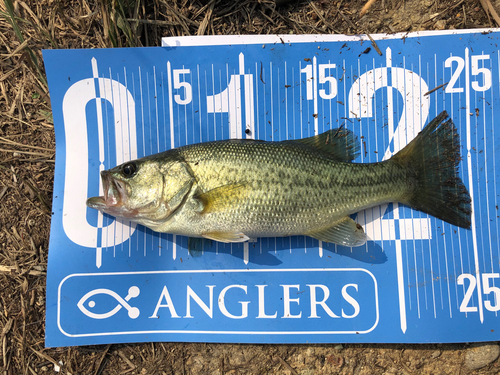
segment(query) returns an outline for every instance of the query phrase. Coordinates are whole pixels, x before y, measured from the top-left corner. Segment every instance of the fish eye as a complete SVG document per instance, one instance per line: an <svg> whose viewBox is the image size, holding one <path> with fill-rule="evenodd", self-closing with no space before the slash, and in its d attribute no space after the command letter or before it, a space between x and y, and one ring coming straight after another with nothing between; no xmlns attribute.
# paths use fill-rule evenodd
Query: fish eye
<svg viewBox="0 0 500 375"><path fill-rule="evenodd" d="M123 166L121 170L122 175L127 178L130 178L134 176L137 170L135 163L128 163L124 165Z"/></svg>

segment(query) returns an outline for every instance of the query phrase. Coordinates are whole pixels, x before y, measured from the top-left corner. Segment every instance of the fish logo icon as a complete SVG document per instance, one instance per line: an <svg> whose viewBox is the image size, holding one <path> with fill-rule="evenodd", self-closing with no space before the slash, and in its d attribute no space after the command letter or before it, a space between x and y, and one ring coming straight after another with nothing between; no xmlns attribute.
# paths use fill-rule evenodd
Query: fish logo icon
<svg viewBox="0 0 500 375"><path fill-rule="evenodd" d="M115 292L109 289L100 288L91 291L87 293L81 298L77 304L78 308L87 316L94 319L105 319L114 315L124 307L128 312L128 316L132 319L136 319L140 315L140 311L137 307L133 307L127 302L136 297L140 294L140 290L136 285L129 288L127 296L123 298ZM88 299L101 294L108 295L114 298L119 303L112 309L105 313L96 313L89 310L84 304L88 301L87 306L92 309L96 306L96 302Z"/></svg>

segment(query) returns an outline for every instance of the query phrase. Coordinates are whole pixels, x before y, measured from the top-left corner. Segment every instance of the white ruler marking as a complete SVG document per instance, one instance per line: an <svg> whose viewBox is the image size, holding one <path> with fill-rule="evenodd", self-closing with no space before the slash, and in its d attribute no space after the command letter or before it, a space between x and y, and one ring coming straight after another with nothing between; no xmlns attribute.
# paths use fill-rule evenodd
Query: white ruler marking
<svg viewBox="0 0 500 375"><path fill-rule="evenodd" d="M172 76L171 65L168 60L167 65L167 74L168 88L169 110L170 134L170 148L173 149L175 148L174 125L173 106ZM175 261L177 253L176 243L177 237L174 233L172 244L172 256Z"/></svg>
<svg viewBox="0 0 500 375"><path fill-rule="evenodd" d="M471 116L470 99L470 81L469 52L469 48L465 48L465 78L466 82L465 84L466 104L465 102L466 110L467 142L467 159L469 183L469 191L471 199L471 207L472 211L471 216L471 224L473 245L474 257L474 261L477 291L479 315L482 324L484 320L483 308L481 279L480 274L476 227L474 203L474 185L472 171L472 159L471 150L472 146L471 137L472 130L470 120Z"/></svg>

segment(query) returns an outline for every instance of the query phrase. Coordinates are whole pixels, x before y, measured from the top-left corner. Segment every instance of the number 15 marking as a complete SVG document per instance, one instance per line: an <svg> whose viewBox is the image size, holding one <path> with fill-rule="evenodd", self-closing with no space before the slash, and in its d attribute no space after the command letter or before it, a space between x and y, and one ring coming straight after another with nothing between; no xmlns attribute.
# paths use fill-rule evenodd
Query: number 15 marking
<svg viewBox="0 0 500 375"><path fill-rule="evenodd" d="M328 84L328 91L325 89L319 89L319 95L322 99L329 100L335 98L337 95L337 80L332 76L327 75L327 70L334 69L336 68L336 64L319 64L318 68L319 72L319 76L318 81L319 84ZM313 81L315 78L315 72L313 72L313 64L309 64L300 71L306 74L306 96L307 100L313 100Z"/></svg>

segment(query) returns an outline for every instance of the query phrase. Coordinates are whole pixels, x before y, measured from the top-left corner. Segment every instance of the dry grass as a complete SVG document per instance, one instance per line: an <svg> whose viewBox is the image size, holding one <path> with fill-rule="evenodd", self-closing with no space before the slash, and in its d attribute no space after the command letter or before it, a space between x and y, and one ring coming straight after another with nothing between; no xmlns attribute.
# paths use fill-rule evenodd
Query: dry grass
<svg viewBox="0 0 500 375"><path fill-rule="evenodd" d="M441 28L472 28L493 26L485 10L491 6L489 0L381 0L372 2L361 19L359 13L365 2L340 0L290 1L278 8L273 0L224 1L220 0L16 0L5 0L0 3L0 281L3 289L0 295L0 365L4 374L54 374L54 368L62 363L60 374L95 374L276 373L301 373L294 367L300 365L304 373L321 373L328 365L332 373L467 373L462 367L462 346L400 346L350 345L339 351L328 345L318 346L283 345L279 346L163 343L132 345L114 345L74 348L44 349L45 286L54 166L55 145L49 94L43 68L41 50L53 48L92 48L159 45L162 36L234 34L375 33ZM494 364L482 373L496 370Z"/></svg>

